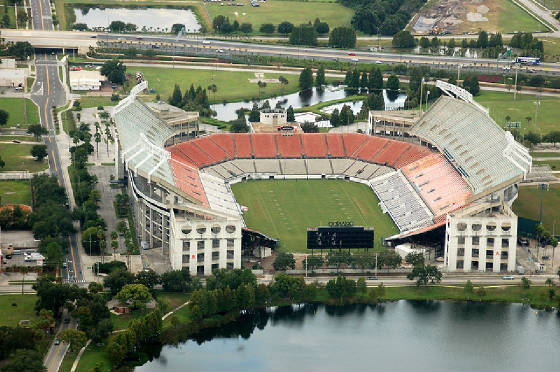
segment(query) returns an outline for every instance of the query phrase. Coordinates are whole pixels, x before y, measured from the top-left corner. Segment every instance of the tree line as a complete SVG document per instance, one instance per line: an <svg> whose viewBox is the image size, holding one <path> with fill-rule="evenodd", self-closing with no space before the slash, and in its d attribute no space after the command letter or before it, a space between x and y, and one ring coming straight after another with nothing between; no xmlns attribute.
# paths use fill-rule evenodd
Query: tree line
<svg viewBox="0 0 560 372"><path fill-rule="evenodd" d="M192 83L189 89L185 91L184 96L182 93L179 85L175 84L172 94L168 100L171 105L182 108L187 111L197 111L202 116L211 116L212 112L206 90L199 86L196 89Z"/></svg>

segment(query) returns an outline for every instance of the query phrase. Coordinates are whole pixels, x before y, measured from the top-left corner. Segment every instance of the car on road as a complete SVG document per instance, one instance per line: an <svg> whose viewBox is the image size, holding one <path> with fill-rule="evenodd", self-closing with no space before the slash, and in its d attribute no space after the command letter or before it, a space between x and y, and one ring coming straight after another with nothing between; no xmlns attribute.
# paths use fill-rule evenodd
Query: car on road
<svg viewBox="0 0 560 372"><path fill-rule="evenodd" d="M202 44L210 44L210 41L206 40L203 40Z"/></svg>
<svg viewBox="0 0 560 372"><path fill-rule="evenodd" d="M348 55L350 56L354 56L357 55L353 52L349 52Z"/></svg>
<svg viewBox="0 0 560 372"><path fill-rule="evenodd" d="M10 142L14 143L18 144L22 142L18 140L17 140L15 140L15 139Z"/></svg>
<svg viewBox="0 0 560 372"><path fill-rule="evenodd" d="M54 345L59 345L60 344L60 340L56 339L54 341Z"/></svg>
<svg viewBox="0 0 560 372"><path fill-rule="evenodd" d="M542 256L542 260L548 260L551 258L548 256Z"/></svg>
<svg viewBox="0 0 560 372"><path fill-rule="evenodd" d="M140 36L136 36L137 41L138 40L142 40L143 38Z"/></svg>
<svg viewBox="0 0 560 372"><path fill-rule="evenodd" d="M97 38L97 35L93 35L91 36L89 37L91 38Z"/></svg>
<svg viewBox="0 0 560 372"><path fill-rule="evenodd" d="M351 61L353 62L357 62L360 60L357 58L352 58Z"/></svg>
<svg viewBox="0 0 560 372"><path fill-rule="evenodd" d="M70 323L70 318L64 318L64 323L66 324Z"/></svg>
<svg viewBox="0 0 560 372"><path fill-rule="evenodd" d="M379 279L375 276L371 276L366 278L368 279L366 280L377 280Z"/></svg>
<svg viewBox="0 0 560 372"><path fill-rule="evenodd" d="M217 52L220 53L224 53L224 50L222 49L218 49Z"/></svg>
<svg viewBox="0 0 560 372"><path fill-rule="evenodd" d="M503 275L502 280L513 280L516 278L513 276L504 276Z"/></svg>
<svg viewBox="0 0 560 372"><path fill-rule="evenodd" d="M382 62L378 60L377 61L376 59L375 64L382 64Z"/></svg>

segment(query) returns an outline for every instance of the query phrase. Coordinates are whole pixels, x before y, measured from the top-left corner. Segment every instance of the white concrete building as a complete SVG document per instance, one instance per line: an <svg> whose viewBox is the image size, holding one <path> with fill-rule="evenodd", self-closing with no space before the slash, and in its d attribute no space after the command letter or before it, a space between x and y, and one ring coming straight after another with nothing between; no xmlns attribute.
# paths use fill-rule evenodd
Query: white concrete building
<svg viewBox="0 0 560 372"><path fill-rule="evenodd" d="M105 80L106 82L106 77L101 75L100 70L80 70L78 71L69 71L70 86L72 90L100 90L102 85Z"/></svg>
<svg viewBox="0 0 560 372"><path fill-rule="evenodd" d="M449 272L471 272L476 271L485 272L513 272L516 268L517 224L517 217L506 204L499 203L477 203L455 213L450 213L447 218L444 261Z"/></svg>
<svg viewBox="0 0 560 372"><path fill-rule="evenodd" d="M283 109L265 109L260 111L260 122L264 124L273 125L283 125L287 123L287 112Z"/></svg>

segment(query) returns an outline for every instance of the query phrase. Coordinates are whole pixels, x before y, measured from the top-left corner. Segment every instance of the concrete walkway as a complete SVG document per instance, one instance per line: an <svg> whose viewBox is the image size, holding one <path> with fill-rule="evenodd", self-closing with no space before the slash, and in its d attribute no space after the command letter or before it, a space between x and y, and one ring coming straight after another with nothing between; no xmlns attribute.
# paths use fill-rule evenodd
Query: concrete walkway
<svg viewBox="0 0 560 372"><path fill-rule="evenodd" d="M70 372L75 372L76 369L82 356L86 349L89 345L91 343L91 339L88 339L84 347L81 348L71 368Z"/></svg>

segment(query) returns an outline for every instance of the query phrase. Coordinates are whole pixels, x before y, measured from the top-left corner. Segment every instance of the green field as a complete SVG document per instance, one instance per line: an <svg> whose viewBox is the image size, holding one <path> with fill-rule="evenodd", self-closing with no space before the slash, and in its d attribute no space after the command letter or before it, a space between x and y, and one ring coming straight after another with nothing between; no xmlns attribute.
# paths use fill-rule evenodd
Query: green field
<svg viewBox="0 0 560 372"><path fill-rule="evenodd" d="M22 127L26 127L26 115L27 117L27 124L35 124L39 123L39 119L37 106L29 99L15 98L0 98L0 108L8 112L9 116L7 126L10 127L15 127L18 123Z"/></svg>
<svg viewBox="0 0 560 372"><path fill-rule="evenodd" d="M10 2L7 0L0 0L0 6L1 4L0 10L1 12L0 17L3 17L7 8L7 12L10 19L10 22L7 28L16 28L16 25L15 10L13 5L10 5ZM20 10L19 8L18 11Z"/></svg>
<svg viewBox="0 0 560 372"><path fill-rule="evenodd" d="M78 364L76 371L81 372L88 372L92 371L97 370L97 365L100 364L100 371L111 371L111 364L108 353L105 350L105 345L99 346L93 342L92 342L85 351L82 356ZM64 369L60 371L65 372Z"/></svg>
<svg viewBox="0 0 560 372"><path fill-rule="evenodd" d="M533 161L533 164L536 165L549 165L552 170L555 171L560 170L560 160L546 160L544 161Z"/></svg>
<svg viewBox="0 0 560 372"><path fill-rule="evenodd" d="M251 72L243 72L200 70L177 68L173 69L169 68L145 67L129 67L128 72L133 74L138 71L142 72L150 87L160 94L161 100L166 100L171 94L175 84L179 85L183 93L189 88L191 84L205 88L212 84L217 86L216 94L207 91L210 102L222 102L223 100L234 101L259 97L259 89L257 83L251 83L248 79L255 79L255 74ZM283 74L283 75L290 83L284 86L279 83L268 83L266 87L260 90L261 97L276 95L283 93L292 93L298 90L298 75ZM267 74L263 75L265 79L270 79L278 78L281 74Z"/></svg>
<svg viewBox="0 0 560 372"><path fill-rule="evenodd" d="M535 220L539 220L540 205L541 195L541 191L537 189L537 186L519 187L519 196L513 206L513 210L518 216L528 218ZM558 207L560 204L560 184L551 184L548 191L542 191L543 201L543 224L545 228L552 232L556 219L560 224L560 215L558 212ZM558 233L560 226L554 231Z"/></svg>
<svg viewBox="0 0 560 372"><path fill-rule="evenodd" d="M206 7L211 19L219 15L229 17L231 23L236 19L240 24L245 23L252 23L253 32L258 32L261 24L266 23L271 23L277 25L284 21L288 21L295 25L314 21L318 17L321 21L329 24L331 30L336 27L341 26L349 26L353 13L352 9L343 6L337 3L331 2L315 2L287 1L269 0L265 3L260 3L260 7L251 7L249 1L238 1L244 3L244 7L232 6L222 6L218 3L207 3Z"/></svg>
<svg viewBox="0 0 560 372"><path fill-rule="evenodd" d="M86 108L97 107L100 105L103 106L114 106L118 104L119 103L115 101L111 101L111 97L99 96L81 96L79 100L82 108Z"/></svg>
<svg viewBox="0 0 560 372"><path fill-rule="evenodd" d="M34 306L37 299L36 295L30 295L26 294L24 295L4 295L0 296L0 326L17 326L20 320L27 320L34 321L37 317ZM12 305L16 303L16 307Z"/></svg>
<svg viewBox="0 0 560 372"><path fill-rule="evenodd" d="M502 0L500 3L500 9L498 13L498 29L495 31L500 31L504 33L522 32L541 31L546 32L548 29L528 13L515 4L510 0Z"/></svg>
<svg viewBox="0 0 560 372"><path fill-rule="evenodd" d="M37 161L31 156L30 151L33 145L29 144L2 144L0 147L0 157L4 160L5 164L4 168L1 168L0 171L21 171L38 172L48 168L48 163L46 158L42 161Z"/></svg>
<svg viewBox="0 0 560 372"><path fill-rule="evenodd" d="M531 152L530 155L534 158L548 158L559 157L560 159L560 152Z"/></svg>
<svg viewBox="0 0 560 372"><path fill-rule="evenodd" d="M27 180L0 180L0 205L13 204L22 204L31 205L31 197L30 182Z"/></svg>
<svg viewBox="0 0 560 372"><path fill-rule="evenodd" d="M504 127L506 121L505 117L509 115L511 117L510 121L517 121L522 123L520 131L525 134L531 131L537 133L541 130L543 135L554 130L558 130L558 119L560 116L560 98L552 97L539 97L540 105L538 109L537 122L535 126L535 111L537 98L533 95L526 95L518 94L515 102L513 99L513 89L512 93L485 91L480 91L479 95L474 98L477 102L490 109L490 115L500 126ZM532 118L529 124L526 119L528 116Z"/></svg>
<svg viewBox="0 0 560 372"><path fill-rule="evenodd" d="M373 192L365 185L349 181L335 180L266 180L262 181L250 181L232 185L232 189L238 202L250 209L243 215L247 226L262 232L272 237L280 239L280 247L282 251L299 252L307 252L306 245L306 231L307 227L325 226L331 221L352 221L355 225L374 226L375 230L375 249L381 249L381 238L389 236L399 232L390 217L383 214L378 205L379 201Z"/></svg>

